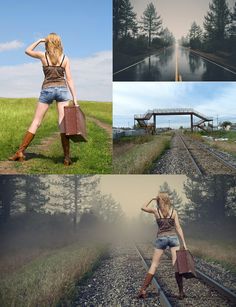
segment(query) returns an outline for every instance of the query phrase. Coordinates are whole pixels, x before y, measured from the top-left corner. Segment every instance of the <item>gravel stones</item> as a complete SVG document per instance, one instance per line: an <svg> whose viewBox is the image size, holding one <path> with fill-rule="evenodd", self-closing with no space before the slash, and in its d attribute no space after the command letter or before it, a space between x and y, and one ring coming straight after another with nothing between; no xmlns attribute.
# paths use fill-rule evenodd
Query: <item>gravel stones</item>
<svg viewBox="0 0 236 307"><path fill-rule="evenodd" d="M134 247L130 246L120 246L116 247L113 247L108 258L103 260L99 267L90 278L86 280L83 284L78 286L76 291L78 294L72 306L128 306L154 306L152 307L159 306L158 296L152 286L149 287L148 297L145 300L137 298L138 291L144 279L146 272L138 255L136 252Z"/></svg>
<svg viewBox="0 0 236 307"><path fill-rule="evenodd" d="M226 153L221 152L199 141L193 140L189 137L181 135L194 158L204 175L231 174L236 174L236 170L230 168L222 162L215 156L219 157L227 163L235 167L236 163L236 159L232 156ZM155 162L150 172L154 174L175 174L196 175L196 170L188 152L185 147L179 134L176 132L172 139L171 144L171 148L164 153L162 157ZM212 155L211 153L215 154L217 156Z"/></svg>

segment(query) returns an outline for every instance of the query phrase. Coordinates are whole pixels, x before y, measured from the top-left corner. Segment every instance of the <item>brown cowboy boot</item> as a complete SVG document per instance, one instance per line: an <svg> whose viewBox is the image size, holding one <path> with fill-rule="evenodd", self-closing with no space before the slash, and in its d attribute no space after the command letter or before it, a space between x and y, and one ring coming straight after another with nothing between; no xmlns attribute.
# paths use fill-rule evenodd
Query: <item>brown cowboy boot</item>
<svg viewBox="0 0 236 307"><path fill-rule="evenodd" d="M26 149L33 139L35 135L28 131L27 131L18 150L17 151L14 155L8 158L11 161L19 161L21 162L25 160L24 151Z"/></svg>
<svg viewBox="0 0 236 307"><path fill-rule="evenodd" d="M152 281L154 275L149 273L147 273L142 287L141 288L138 295L138 298L143 298L145 299L147 294L146 291L147 288Z"/></svg>
<svg viewBox="0 0 236 307"><path fill-rule="evenodd" d="M181 275L177 272L175 272L175 276L179 291L179 299L182 300L183 300L186 296L183 290L183 279L182 275Z"/></svg>
<svg viewBox="0 0 236 307"><path fill-rule="evenodd" d="M61 133L60 136L61 134L61 141L63 149L64 155L64 165L67 166L71 165L72 163L71 159L70 158L70 146L69 139L66 135L65 133Z"/></svg>

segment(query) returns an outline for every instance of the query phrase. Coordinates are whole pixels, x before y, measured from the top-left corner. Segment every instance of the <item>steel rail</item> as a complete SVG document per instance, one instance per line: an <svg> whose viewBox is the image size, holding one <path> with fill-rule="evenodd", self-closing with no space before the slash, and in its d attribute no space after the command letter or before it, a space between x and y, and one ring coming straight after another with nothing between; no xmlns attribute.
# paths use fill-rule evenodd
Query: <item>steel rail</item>
<svg viewBox="0 0 236 307"><path fill-rule="evenodd" d="M198 175L203 175L203 172L202 171L198 165L196 161L190 151L189 148L188 148L186 143L182 136L179 134L177 134L182 142L186 150L187 151L192 162L193 163Z"/></svg>
<svg viewBox="0 0 236 307"><path fill-rule="evenodd" d="M208 285L210 287L211 287L227 299L234 303L236 303L236 294L234 293L230 290L213 279L209 276L200 271L199 269L195 268L195 271L197 275L197 278ZM166 254L169 259L171 258L171 257L169 250Z"/></svg>
<svg viewBox="0 0 236 307"><path fill-rule="evenodd" d="M231 164L227 161L226 161L216 153L214 152L204 144L202 145L204 145L204 149L209 152L212 156L216 157L218 160L224 164L232 170L236 172L236 167Z"/></svg>
<svg viewBox="0 0 236 307"><path fill-rule="evenodd" d="M223 296L231 301L231 302L236 303L236 294L231 291L227 288L222 285L210 277L199 270L197 269L195 269L197 276L197 277L203 281L208 285L212 287Z"/></svg>
<svg viewBox="0 0 236 307"><path fill-rule="evenodd" d="M158 297L161 305L163 307L172 307L172 306L162 289L158 283L155 277L154 277L152 281L152 283L155 287L158 293ZM141 259L144 266L147 271L148 271L149 268L144 258L141 253L136 244L134 244L134 246L138 254Z"/></svg>

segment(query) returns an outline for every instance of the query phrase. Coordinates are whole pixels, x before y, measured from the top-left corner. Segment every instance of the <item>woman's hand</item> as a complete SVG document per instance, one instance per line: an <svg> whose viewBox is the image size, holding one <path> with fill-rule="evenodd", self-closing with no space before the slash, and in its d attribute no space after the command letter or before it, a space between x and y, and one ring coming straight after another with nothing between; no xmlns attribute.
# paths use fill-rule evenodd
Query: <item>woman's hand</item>
<svg viewBox="0 0 236 307"><path fill-rule="evenodd" d="M78 104L76 99L73 99L73 103L75 106L79 106L79 104Z"/></svg>
<svg viewBox="0 0 236 307"><path fill-rule="evenodd" d="M40 41L40 43L45 43L46 42L45 38L41 38Z"/></svg>
<svg viewBox="0 0 236 307"><path fill-rule="evenodd" d="M187 247L185 242L183 242L183 249L187 250Z"/></svg>

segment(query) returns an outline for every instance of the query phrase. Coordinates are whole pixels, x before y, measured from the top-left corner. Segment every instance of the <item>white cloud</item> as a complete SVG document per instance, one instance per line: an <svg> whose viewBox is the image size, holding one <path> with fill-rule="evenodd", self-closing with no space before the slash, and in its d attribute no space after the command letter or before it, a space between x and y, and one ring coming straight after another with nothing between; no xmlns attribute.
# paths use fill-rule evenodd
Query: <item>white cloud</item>
<svg viewBox="0 0 236 307"><path fill-rule="evenodd" d="M0 43L0 52L16 49L20 48L24 46L24 43L20 41L16 40L13 40L13 41L2 43Z"/></svg>
<svg viewBox="0 0 236 307"><path fill-rule="evenodd" d="M105 101L112 101L112 51L102 51L104 52L99 52L89 57L73 59L70 59L72 75L73 77L77 92L78 99L82 100ZM43 79L43 74L40 61L37 62L12 66L4 66L0 67L0 97L38 97Z"/></svg>
<svg viewBox="0 0 236 307"><path fill-rule="evenodd" d="M236 106L235 102L236 92L236 85L234 81L226 84L220 82L217 86L217 94L213 96L212 91L216 90L216 85L210 82L208 83L184 82L180 83L168 82L117 82L113 84L113 108L114 126L125 126L133 124L133 118L134 114L144 114L148 109L169 108L192 108L208 116L217 117L221 120L224 119L229 119L236 122ZM174 122L178 126L183 123L189 125L189 119L183 116L179 117L172 116L168 117L163 117L158 119L158 125L160 126L163 120L167 126L170 119L172 127Z"/></svg>

